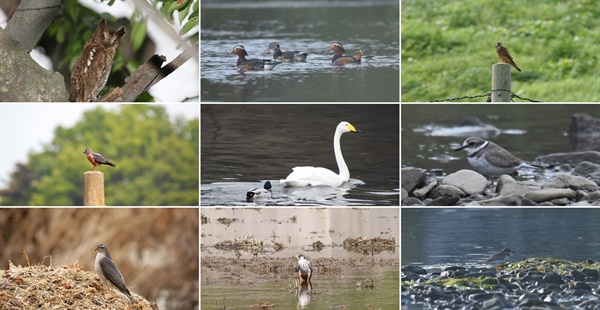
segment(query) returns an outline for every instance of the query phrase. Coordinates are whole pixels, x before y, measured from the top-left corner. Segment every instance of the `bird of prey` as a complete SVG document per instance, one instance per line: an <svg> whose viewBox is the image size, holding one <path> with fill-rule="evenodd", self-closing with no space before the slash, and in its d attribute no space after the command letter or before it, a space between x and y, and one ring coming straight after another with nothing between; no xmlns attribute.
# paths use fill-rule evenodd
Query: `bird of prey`
<svg viewBox="0 0 600 310"><path fill-rule="evenodd" d="M496 49L498 57L505 63L509 63L511 65L517 70L521 72L522 70L517 66L509 52L505 47L503 47L501 42L497 42L497 46Z"/></svg>
<svg viewBox="0 0 600 310"><path fill-rule="evenodd" d="M103 164L108 165L115 167L116 165L108 160L104 155L94 152L92 149L88 148L82 153L85 153L89 161L93 164L93 169L90 171L96 171L95 168Z"/></svg>
<svg viewBox="0 0 600 310"><path fill-rule="evenodd" d="M296 271L298 274L298 279L302 279L307 281L310 285L310 281L313 270L312 265L308 260L307 261L302 253L298 257L297 268L296 266Z"/></svg>
<svg viewBox="0 0 600 310"><path fill-rule="evenodd" d="M103 283L107 288L112 286L124 294L129 298L132 303L137 303L125 285L125 282L123 277L115 263L113 261L105 244L98 244L95 249L97 253L95 261L95 270L99 277Z"/></svg>

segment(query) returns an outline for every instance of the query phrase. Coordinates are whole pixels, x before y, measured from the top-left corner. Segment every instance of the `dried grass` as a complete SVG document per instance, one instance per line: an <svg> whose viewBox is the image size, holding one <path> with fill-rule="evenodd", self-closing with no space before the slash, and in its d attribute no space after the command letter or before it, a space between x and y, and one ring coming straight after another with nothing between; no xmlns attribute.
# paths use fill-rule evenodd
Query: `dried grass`
<svg viewBox="0 0 600 310"><path fill-rule="evenodd" d="M9 269L0 272L0 309L32 309L36 308L47 309L159 309L155 303L150 303L141 296L133 294L138 304L131 304L128 298L115 290L105 288L94 273L87 271L77 263L59 267L51 267L43 265L39 265L24 267L16 266L9 262Z"/></svg>

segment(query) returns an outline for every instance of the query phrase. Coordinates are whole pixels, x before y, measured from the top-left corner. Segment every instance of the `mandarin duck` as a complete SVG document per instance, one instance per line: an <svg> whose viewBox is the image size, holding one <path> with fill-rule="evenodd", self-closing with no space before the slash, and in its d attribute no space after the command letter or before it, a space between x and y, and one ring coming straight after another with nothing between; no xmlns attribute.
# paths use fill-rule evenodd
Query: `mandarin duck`
<svg viewBox="0 0 600 310"><path fill-rule="evenodd" d="M275 61L296 62L305 62L308 55L309 54L305 52L293 51L289 51L281 52L280 45L276 42L271 42L268 47L267 51L273 50L273 58Z"/></svg>
<svg viewBox="0 0 600 310"><path fill-rule="evenodd" d="M344 56L345 50L340 42L334 42L327 50L334 50L335 53L332 59L332 64L338 65L349 64L353 63L360 64L363 62L367 62L375 56L369 55L364 55L360 50L356 52L353 56Z"/></svg>
<svg viewBox="0 0 600 310"><path fill-rule="evenodd" d="M247 59L244 57L248 55L245 49L242 45L236 45L230 53L231 54L238 54L237 67L238 71L251 70L264 70L262 69L270 70L280 62L274 62L270 60L264 59Z"/></svg>

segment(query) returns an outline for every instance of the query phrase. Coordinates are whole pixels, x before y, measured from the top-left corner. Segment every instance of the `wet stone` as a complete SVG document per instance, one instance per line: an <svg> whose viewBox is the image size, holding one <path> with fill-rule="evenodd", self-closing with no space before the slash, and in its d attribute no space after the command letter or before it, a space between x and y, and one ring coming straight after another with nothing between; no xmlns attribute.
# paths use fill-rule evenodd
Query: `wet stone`
<svg viewBox="0 0 600 310"><path fill-rule="evenodd" d="M462 191L457 187L450 185L440 185L433 190L430 196L434 199L441 197L464 197L466 196L464 192Z"/></svg>
<svg viewBox="0 0 600 310"><path fill-rule="evenodd" d="M584 177L566 174L560 174L554 178L550 184L548 184L548 187L553 188L567 188L575 190L595 191L599 189L599 186L594 182Z"/></svg>
<svg viewBox="0 0 600 310"><path fill-rule="evenodd" d="M586 268L581 271L586 277L588 281L598 282L599 280L599 270L589 269Z"/></svg>
<svg viewBox="0 0 600 310"><path fill-rule="evenodd" d="M571 275L575 281L584 281L586 279L586 275L581 272L574 270L570 273Z"/></svg>
<svg viewBox="0 0 600 310"><path fill-rule="evenodd" d="M576 175L587 178L592 179L600 179L600 164L596 164L588 162L583 162L580 164L574 169L573 174Z"/></svg>
<svg viewBox="0 0 600 310"><path fill-rule="evenodd" d="M480 193L484 193L487 186L487 179L483 176L475 171L463 169L455 173L450 174L442 179L440 183L442 185L447 185L455 187L461 190L463 193L462 197L464 197L464 194L470 195Z"/></svg>
<svg viewBox="0 0 600 310"><path fill-rule="evenodd" d="M510 306L506 299L503 295L497 294L492 298L488 300L484 301L483 306L486 309L497 309L499 310L508 308Z"/></svg>
<svg viewBox="0 0 600 310"><path fill-rule="evenodd" d="M573 286L572 288L576 290L580 290L591 291L592 288L591 287L589 284L582 282L576 282Z"/></svg>
<svg viewBox="0 0 600 310"><path fill-rule="evenodd" d="M408 197L402 201L402 205L405 206L421 206L425 205L425 203L417 198L413 197Z"/></svg>
<svg viewBox="0 0 600 310"><path fill-rule="evenodd" d="M425 205L429 206L452 206L456 204L460 199L457 195L452 197L440 197L433 200L432 200Z"/></svg>
<svg viewBox="0 0 600 310"><path fill-rule="evenodd" d="M414 189L424 184L426 177L426 170L417 168L405 168L401 170L401 188L404 188L408 193L412 193Z"/></svg>
<svg viewBox="0 0 600 310"><path fill-rule="evenodd" d="M551 273L546 275L542 278L541 283L546 283L557 284L563 284L564 282L561 276L555 273Z"/></svg>
<svg viewBox="0 0 600 310"><path fill-rule="evenodd" d="M521 309L549 309L547 310L554 309L564 309L558 304L556 304L539 300L533 299L526 299L517 305Z"/></svg>
<svg viewBox="0 0 600 310"><path fill-rule="evenodd" d="M568 198L570 199L575 198L575 191L570 189L554 188L550 188L544 189L529 192L524 196L534 202L540 202L547 201L559 198Z"/></svg>

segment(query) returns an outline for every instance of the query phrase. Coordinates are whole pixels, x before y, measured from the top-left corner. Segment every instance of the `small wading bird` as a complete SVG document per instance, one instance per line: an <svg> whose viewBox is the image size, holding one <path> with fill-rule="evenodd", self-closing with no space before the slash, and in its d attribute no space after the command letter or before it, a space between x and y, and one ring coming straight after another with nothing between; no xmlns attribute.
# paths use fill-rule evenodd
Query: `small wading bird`
<svg viewBox="0 0 600 310"><path fill-rule="evenodd" d="M510 260L511 253L512 254L518 254L509 248L504 248L503 250L498 252L491 256L487 259L484 261L487 263L495 265L496 271L497 273L498 271L498 265L506 262Z"/></svg>
<svg viewBox="0 0 600 310"><path fill-rule="evenodd" d="M478 137L471 137L466 139L461 147L454 150L456 151L465 150L468 155L468 162L477 172L485 176L489 176L491 180L491 185L493 189L494 180L493 177L505 174L512 174L517 170L523 168L539 169L544 167L538 166L533 166L523 161L511 153L500 146L494 143Z"/></svg>
<svg viewBox="0 0 600 310"><path fill-rule="evenodd" d="M95 270L105 287L109 289L109 285L115 288L122 293L128 297L132 303L137 303L127 288L123 277L115 263L113 261L105 244L100 244L96 246L95 250L97 253L95 261Z"/></svg>
<svg viewBox="0 0 600 310"><path fill-rule="evenodd" d="M312 264L307 260L305 258L303 254L301 254L297 256L298 260L296 268L297 275L299 280L301 279L307 282L309 289L311 289L311 278L313 270L312 268Z"/></svg>

